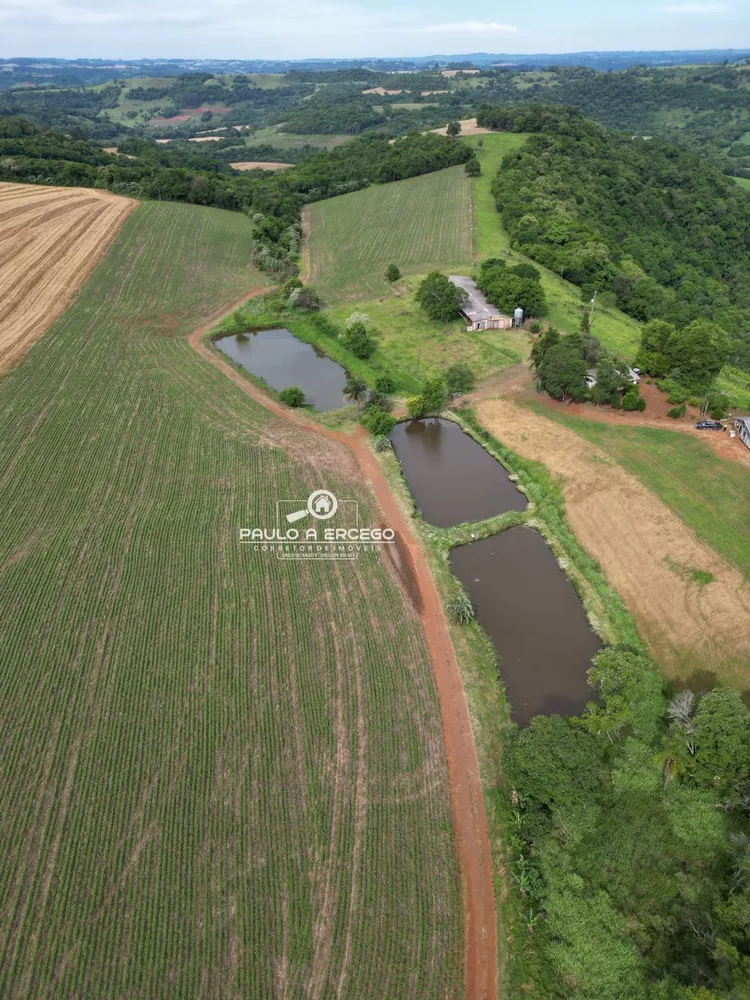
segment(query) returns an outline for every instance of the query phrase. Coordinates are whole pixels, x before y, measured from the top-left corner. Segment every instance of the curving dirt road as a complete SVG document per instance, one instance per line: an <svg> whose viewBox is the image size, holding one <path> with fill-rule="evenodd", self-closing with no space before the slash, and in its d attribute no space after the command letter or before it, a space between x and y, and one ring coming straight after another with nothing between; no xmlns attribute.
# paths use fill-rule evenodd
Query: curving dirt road
<svg viewBox="0 0 750 1000"><path fill-rule="evenodd" d="M367 435L362 427L352 436L331 430L274 400L235 370L204 343L203 336L219 319L266 289L255 292L208 321L189 336L189 343L209 363L221 371L254 400L279 417L304 429L345 445L354 454L364 478L378 501L385 520L397 533L401 558L410 561L406 570L415 583L417 604L428 645L440 707L448 769L456 853L461 877L465 914L465 1000L495 1000L497 995L496 928L491 853L477 757L466 699L456 658L442 606L429 566L407 519L396 502L377 459L366 443Z"/></svg>

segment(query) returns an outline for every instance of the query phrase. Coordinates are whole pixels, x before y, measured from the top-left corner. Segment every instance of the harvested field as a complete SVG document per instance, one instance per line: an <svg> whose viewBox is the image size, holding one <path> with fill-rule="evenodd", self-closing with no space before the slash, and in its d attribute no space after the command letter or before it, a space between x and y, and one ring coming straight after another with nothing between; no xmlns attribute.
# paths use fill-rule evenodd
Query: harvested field
<svg viewBox="0 0 750 1000"><path fill-rule="evenodd" d="M612 457L608 449L599 447L568 428L538 413L505 400L483 400L476 407L480 421L498 439L525 458L543 463L562 483L567 517L581 544L600 563L606 575L636 619L640 631L665 673L682 682L711 672L745 691L750 685L750 587L743 572L706 543L651 489ZM721 492L718 487L715 495L704 495L702 499L708 517ZM713 582L699 583L694 571L712 574ZM676 441L690 442L686 435L674 434ZM663 466L663 454L652 459ZM732 475L742 471L729 466Z"/></svg>
<svg viewBox="0 0 750 1000"><path fill-rule="evenodd" d="M479 135L490 134L492 130L478 126L476 117L467 119L460 120L462 136ZM431 130L441 135L447 135L447 126ZM439 91L431 93L440 93Z"/></svg>
<svg viewBox="0 0 750 1000"><path fill-rule="evenodd" d="M138 205L135 201L97 190L0 183L0 287L3 293L0 302L0 371L10 368L62 313L106 249L128 215Z"/></svg>
<svg viewBox="0 0 750 1000"><path fill-rule="evenodd" d="M45 351L34 350L0 382L0 732L0 995L33 1000L43 997L343 998L425 1000L463 995L464 929L445 752L436 689L419 613L395 568L377 551L355 563L280 559L238 543L240 526L273 526L277 497L303 501L317 487L358 501L361 523L376 524L382 513L349 449L271 413L193 350L186 335L267 281L249 266L254 230L244 214L170 203L146 202L133 213L77 299L45 337Z"/></svg>
<svg viewBox="0 0 750 1000"><path fill-rule="evenodd" d="M214 136L191 137L188 141L201 143L202 142L210 142L221 141L223 136L214 135Z"/></svg>
<svg viewBox="0 0 750 1000"><path fill-rule="evenodd" d="M239 162L233 162L229 165L235 169L242 171L256 169L260 169L273 171L293 166L293 164L280 162L260 161L243 161Z"/></svg>
<svg viewBox="0 0 750 1000"><path fill-rule="evenodd" d="M389 263L396 262L403 274L424 274L434 269L468 271L471 266L471 183L462 166L455 167L393 183L373 186L357 192L314 203L310 207L309 249L312 281L329 301L385 292L383 273Z"/></svg>

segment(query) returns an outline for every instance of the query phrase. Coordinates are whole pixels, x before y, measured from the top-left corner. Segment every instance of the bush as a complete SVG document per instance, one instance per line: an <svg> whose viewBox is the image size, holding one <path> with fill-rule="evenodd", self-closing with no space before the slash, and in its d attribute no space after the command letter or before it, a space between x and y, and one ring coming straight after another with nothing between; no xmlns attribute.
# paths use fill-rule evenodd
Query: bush
<svg viewBox="0 0 750 1000"><path fill-rule="evenodd" d="M667 416L673 419L678 419L685 415L686 409L686 404L683 402L680 406L675 406L668 410Z"/></svg>
<svg viewBox="0 0 750 1000"><path fill-rule="evenodd" d="M315 289L310 287L295 287L290 294L288 299L288 303L290 307L298 309L313 310L320 310L322 307L322 301L319 295Z"/></svg>
<svg viewBox="0 0 750 1000"><path fill-rule="evenodd" d="M459 624L466 625L475 619L475 611L471 601L466 595L460 595L449 602L447 606L448 613L453 620Z"/></svg>
<svg viewBox="0 0 750 1000"><path fill-rule="evenodd" d="M535 320L529 326L529 330L531 334L536 335L540 333L542 328L541 323Z"/></svg>
<svg viewBox="0 0 750 1000"><path fill-rule="evenodd" d="M623 410L632 412L639 410L639 405L640 395L637 388L634 387L623 394L622 401L622 406Z"/></svg>
<svg viewBox="0 0 750 1000"><path fill-rule="evenodd" d="M376 439L374 443L375 452L381 453L394 449L390 438L384 435L379 435Z"/></svg>
<svg viewBox="0 0 750 1000"><path fill-rule="evenodd" d="M381 375L376 379L375 386L376 391L383 394L388 395L394 392L396 387L394 379L389 375Z"/></svg>
<svg viewBox="0 0 750 1000"><path fill-rule="evenodd" d="M392 430L396 422L395 418L384 410L377 406L369 406L362 414L360 421L363 426L374 436L378 438L387 436Z"/></svg>
<svg viewBox="0 0 750 1000"><path fill-rule="evenodd" d="M476 157L473 157L467 161L465 165L465 173L471 177L476 177L481 175L481 165Z"/></svg>
<svg viewBox="0 0 750 1000"><path fill-rule="evenodd" d="M392 263L387 268L385 274L385 279L390 283L397 281L401 276L401 272L396 264Z"/></svg>
<svg viewBox="0 0 750 1000"><path fill-rule="evenodd" d="M393 402L389 395L380 392L376 389L369 392L366 407L377 407L389 413L393 408Z"/></svg>
<svg viewBox="0 0 750 1000"><path fill-rule="evenodd" d="M471 391L477 383L473 372L465 362L456 362L447 369L444 376L444 380L446 389L449 394L460 394Z"/></svg>
<svg viewBox="0 0 750 1000"><path fill-rule="evenodd" d="M406 402L406 406L409 417L413 419L418 419L424 416L426 411L426 407L422 395L418 395L407 398Z"/></svg>
<svg viewBox="0 0 750 1000"><path fill-rule="evenodd" d="M291 407L296 408L303 406L305 401L304 393L299 387L294 386L285 388L279 392L279 399L287 405Z"/></svg>

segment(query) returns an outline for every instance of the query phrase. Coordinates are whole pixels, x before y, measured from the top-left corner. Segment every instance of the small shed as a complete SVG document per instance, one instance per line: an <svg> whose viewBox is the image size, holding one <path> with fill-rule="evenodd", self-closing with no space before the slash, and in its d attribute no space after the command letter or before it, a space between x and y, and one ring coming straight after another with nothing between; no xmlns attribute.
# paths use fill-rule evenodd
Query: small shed
<svg viewBox="0 0 750 1000"><path fill-rule="evenodd" d="M735 426L738 436L748 449L750 449L750 416L745 416L741 417L736 417L734 421Z"/></svg>
<svg viewBox="0 0 750 1000"><path fill-rule="evenodd" d="M510 329L513 322L510 316L500 313L495 307L490 304L472 279L464 276L449 276L449 280L463 293L464 299L460 312L468 324L467 331L478 331L490 329Z"/></svg>

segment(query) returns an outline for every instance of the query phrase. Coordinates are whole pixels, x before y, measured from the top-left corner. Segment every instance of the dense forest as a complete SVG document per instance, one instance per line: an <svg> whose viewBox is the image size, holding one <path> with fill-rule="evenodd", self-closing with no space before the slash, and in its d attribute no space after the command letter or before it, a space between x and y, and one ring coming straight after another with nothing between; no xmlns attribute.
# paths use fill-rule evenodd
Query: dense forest
<svg viewBox="0 0 750 1000"><path fill-rule="evenodd" d="M732 336L732 362L750 368L750 199L712 163L685 149L615 133L566 108L557 115L546 108L543 130L533 135L520 151L507 156L491 188L514 247L581 287L588 298L596 291L611 291L619 307L642 322L660 317L682 328L697 319L711 319ZM483 109L483 120L513 118L514 111ZM511 127L524 120L522 108Z"/></svg>
<svg viewBox="0 0 750 1000"><path fill-rule="evenodd" d="M750 995L750 716L738 693L720 688L697 697L687 689L668 698L655 666L643 655L628 649L607 649L596 656L589 677L600 698L580 719L538 716L508 744L503 761L517 825L513 881L528 905L528 930L536 935L543 962L543 996L573 996L597 1000L742 1000Z"/></svg>

